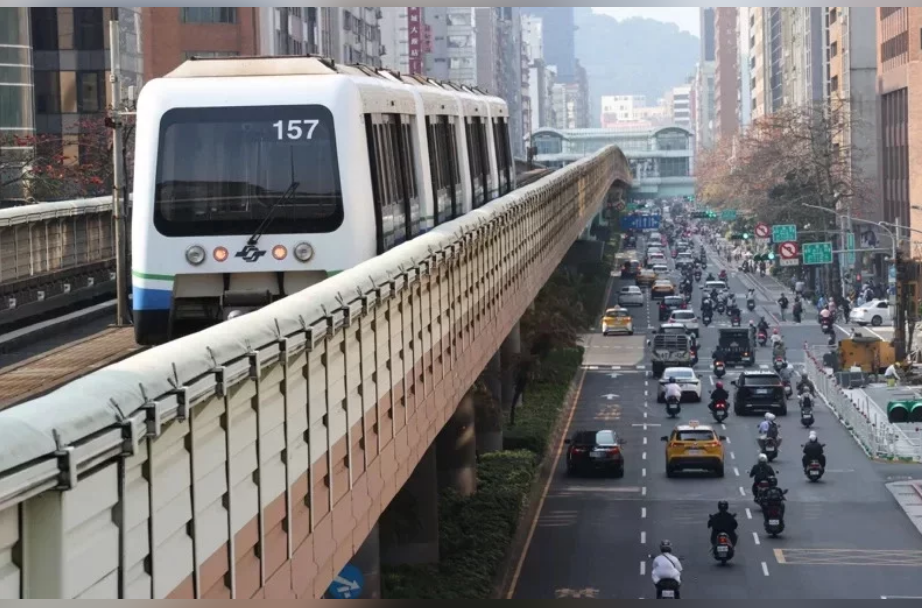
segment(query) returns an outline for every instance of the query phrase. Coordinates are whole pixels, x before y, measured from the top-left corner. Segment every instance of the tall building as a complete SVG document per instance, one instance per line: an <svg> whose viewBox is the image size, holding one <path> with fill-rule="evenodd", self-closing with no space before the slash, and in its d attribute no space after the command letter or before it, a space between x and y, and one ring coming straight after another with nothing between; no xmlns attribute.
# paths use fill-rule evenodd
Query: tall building
<svg viewBox="0 0 922 608"><path fill-rule="evenodd" d="M543 29L543 19L537 16L528 14L521 14L522 26L522 34L523 44L527 58L530 62L540 58L543 60L545 56L544 52Z"/></svg>
<svg viewBox="0 0 922 608"><path fill-rule="evenodd" d="M478 87L505 100L509 106L510 118L510 134L513 152L520 155L524 154L524 111L522 103L522 48L521 17L518 7L479 7L474 10L476 61L476 82Z"/></svg>
<svg viewBox="0 0 922 608"><path fill-rule="evenodd" d="M477 61L476 38L474 22L474 11L472 7L425 7L426 24L431 28L432 38L431 51L426 54L425 73L435 78L472 86L477 86Z"/></svg>
<svg viewBox="0 0 922 608"><path fill-rule="evenodd" d="M28 138L35 134L34 114L32 56L30 38L29 7L1 7L0 12L0 53L6 66L0 69L0 153L3 169L12 173L17 171L16 166L30 150L28 145L17 143L17 138ZM24 194L19 187L10 185L0 191L0 200L21 198ZM0 174L0 184L12 182L14 175Z"/></svg>
<svg viewBox="0 0 922 608"><path fill-rule="evenodd" d="M699 7L699 13L701 44L701 48L699 60L703 62L715 61L716 57L716 41L715 37L716 19L716 10L720 7Z"/></svg>
<svg viewBox="0 0 922 608"><path fill-rule="evenodd" d="M783 54L782 76L783 104L793 106L804 106L821 101L824 97L824 32L824 7L781 7Z"/></svg>
<svg viewBox="0 0 922 608"><path fill-rule="evenodd" d="M922 7L877 7L878 19L878 92L880 99L881 182L885 221L901 223L917 230L922 230L922 213L911 209L911 205L922 205L922 173L911 170L920 153L918 134L922 128L922 119L918 118L922 107L922 51L919 46L910 44L910 25L922 22Z"/></svg>
<svg viewBox="0 0 922 608"><path fill-rule="evenodd" d="M849 117L848 128L841 133L836 143L850 154L849 166L857 171L871 184L878 184L879 162L877 135L879 128L877 88L877 32L875 7L823 7L828 45L827 58L828 89L827 94L831 104L842 103ZM883 207L878 204L879 196L875 189L860 212L866 219L883 220Z"/></svg>
<svg viewBox="0 0 922 608"><path fill-rule="evenodd" d="M432 50L432 34L430 26L425 22L425 11L430 10L423 7L381 7L380 31L381 35L381 60L384 67L404 73L413 74L425 74L425 55Z"/></svg>
<svg viewBox="0 0 922 608"><path fill-rule="evenodd" d="M754 96L753 87L754 76L752 67L755 61L754 50L750 45L752 33L750 29L751 15L755 9L748 7L738 7L737 34L738 58L737 91L738 96L737 107L737 115L741 132L752 122L752 108Z"/></svg>
<svg viewBox="0 0 922 608"><path fill-rule="evenodd" d="M634 111L647 105L645 95L616 95L614 96L602 96L601 101L603 123L610 122L626 122L638 120Z"/></svg>
<svg viewBox="0 0 922 608"><path fill-rule="evenodd" d="M578 128L588 128L591 126L595 127L590 115L591 112L590 91L587 72L577 59L575 63L575 71L576 75L574 84L576 88L577 102L577 120Z"/></svg>
<svg viewBox="0 0 922 608"><path fill-rule="evenodd" d="M576 28L574 11L573 7L522 7L522 11L527 14L542 18L543 24L544 59L548 65L555 66L557 70L556 78L559 83L572 83L578 79L578 75L575 48L575 36Z"/></svg>
<svg viewBox="0 0 922 608"><path fill-rule="evenodd" d="M772 112L770 71L771 67L771 57L767 50L768 44L767 29L767 20L769 9L765 7L751 7L749 10L748 35L749 56L750 55L749 71L751 98L751 115L753 120Z"/></svg>
<svg viewBox="0 0 922 608"><path fill-rule="evenodd" d="M144 25L142 39L145 58L145 80L163 76L192 56L212 57L244 55L251 56L260 55L259 32L259 8L253 7L146 7L142 9Z"/></svg>
<svg viewBox="0 0 922 608"><path fill-rule="evenodd" d="M693 106L694 104L692 99L693 89L690 84L672 88L667 94L666 101L673 124L680 126L691 131L694 131L694 119Z"/></svg>
<svg viewBox="0 0 922 608"><path fill-rule="evenodd" d="M739 37L737 31L740 10L736 7L715 7L714 105L713 119L714 123L713 136L715 143L724 138L730 138L738 134L740 123L738 105L741 97L739 71Z"/></svg>
<svg viewBox="0 0 922 608"><path fill-rule="evenodd" d="M714 119L716 110L715 103L715 81L716 61L704 61L699 63L696 73L694 90L695 94L694 131L696 135L696 150L709 149L714 145Z"/></svg>

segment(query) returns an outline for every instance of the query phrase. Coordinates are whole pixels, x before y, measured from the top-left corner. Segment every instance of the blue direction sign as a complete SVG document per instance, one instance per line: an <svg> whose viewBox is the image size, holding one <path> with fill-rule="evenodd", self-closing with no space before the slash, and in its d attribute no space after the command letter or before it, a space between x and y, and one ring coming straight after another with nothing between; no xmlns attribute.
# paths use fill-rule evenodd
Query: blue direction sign
<svg viewBox="0 0 922 608"><path fill-rule="evenodd" d="M632 230L636 231L653 230L659 229L661 224L661 216L655 215L632 215L621 218L621 226L622 230Z"/></svg>
<svg viewBox="0 0 922 608"><path fill-rule="evenodd" d="M358 599L361 595L364 583L364 578L360 570L349 563L334 580L328 589L327 594L331 599Z"/></svg>

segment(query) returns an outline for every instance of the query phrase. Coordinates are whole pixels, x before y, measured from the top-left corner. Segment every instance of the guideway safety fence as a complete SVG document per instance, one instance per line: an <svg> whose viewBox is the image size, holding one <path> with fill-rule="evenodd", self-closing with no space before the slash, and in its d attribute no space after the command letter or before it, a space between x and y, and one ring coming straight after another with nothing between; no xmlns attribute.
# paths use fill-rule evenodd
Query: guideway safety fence
<svg viewBox="0 0 922 608"><path fill-rule="evenodd" d="M620 149L608 148L387 253L262 310L143 353L88 376L45 397L0 413L0 598L184 598L319 597L360 546L381 513L408 478L462 398L586 225L591 221L613 184L630 185L630 166Z"/></svg>
<svg viewBox="0 0 922 608"><path fill-rule="evenodd" d="M822 358L824 353L829 351L805 345L805 356L804 369L807 377L814 385L818 395L827 405L870 457L885 460L905 460L922 461L922 435L917 430L912 438L904 431L887 420L886 415L875 406L839 384L831 370L826 367Z"/></svg>

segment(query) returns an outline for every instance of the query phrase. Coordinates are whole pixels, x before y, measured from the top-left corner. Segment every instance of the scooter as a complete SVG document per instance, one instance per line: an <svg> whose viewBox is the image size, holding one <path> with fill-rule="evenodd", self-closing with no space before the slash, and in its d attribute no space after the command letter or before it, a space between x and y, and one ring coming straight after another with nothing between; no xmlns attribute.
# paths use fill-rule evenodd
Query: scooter
<svg viewBox="0 0 922 608"><path fill-rule="evenodd" d="M801 423L806 429L810 429L815 423L815 418L813 409L812 405L805 406L802 401L803 397L801 397Z"/></svg>
<svg viewBox="0 0 922 608"><path fill-rule="evenodd" d="M724 302L718 302L716 309L719 315L720 314L724 314L727 310L726 306Z"/></svg>
<svg viewBox="0 0 922 608"><path fill-rule="evenodd" d="M759 445L762 453L768 458L769 462L773 462L778 456L778 442L773 438L765 436L761 436L759 439Z"/></svg>
<svg viewBox="0 0 922 608"><path fill-rule="evenodd" d="M765 530L767 534L773 538L776 538L785 531L784 512L782 505L769 505L762 508L765 519Z"/></svg>
<svg viewBox="0 0 922 608"><path fill-rule="evenodd" d="M713 416L715 420L718 424L724 423L727 419L729 415L727 405L725 402L719 402L714 405L713 412Z"/></svg>
<svg viewBox="0 0 922 608"><path fill-rule="evenodd" d="M776 373L780 373L787 365L786 361L780 357L776 357L774 361L774 369Z"/></svg>
<svg viewBox="0 0 922 608"><path fill-rule="evenodd" d="M760 347L765 347L767 343L768 339L766 332L762 331L761 330L758 334L758 343Z"/></svg>
<svg viewBox="0 0 922 608"><path fill-rule="evenodd" d="M786 399L790 399L793 395L793 389L789 380L783 380L783 386Z"/></svg>
<svg viewBox="0 0 922 608"><path fill-rule="evenodd" d="M676 599L680 588L679 582L672 580L662 580L656 585L657 599L670 600Z"/></svg>
<svg viewBox="0 0 922 608"><path fill-rule="evenodd" d="M755 504L761 508L763 503L763 497L766 491L771 488L777 486L777 478L773 478L765 479L761 481L756 485L754 499Z"/></svg>
<svg viewBox="0 0 922 608"><path fill-rule="evenodd" d="M756 306L756 302L752 299L748 299L747 302L747 307L750 312L756 311L755 310Z"/></svg>
<svg viewBox="0 0 922 608"><path fill-rule="evenodd" d="M713 548L713 556L720 564L725 566L728 562L732 560L735 554L735 549L731 542L729 535L725 533L722 533L717 536L717 541Z"/></svg>
<svg viewBox="0 0 922 608"><path fill-rule="evenodd" d="M731 316L731 327L733 328L737 328L741 327L741 316L739 315L735 315Z"/></svg>
<svg viewBox="0 0 922 608"><path fill-rule="evenodd" d="M812 483L817 483L821 480L825 473L825 469L818 460L812 460L807 466L805 470L805 474L808 480Z"/></svg>
<svg viewBox="0 0 922 608"><path fill-rule="evenodd" d="M681 411L681 406L679 400L674 397L667 399L666 407L666 411L669 418L674 419L680 415Z"/></svg>
<svg viewBox="0 0 922 608"><path fill-rule="evenodd" d="M726 368L725 364L721 361L715 361L713 365L713 372L715 376L719 379L721 379L725 376L726 372Z"/></svg>

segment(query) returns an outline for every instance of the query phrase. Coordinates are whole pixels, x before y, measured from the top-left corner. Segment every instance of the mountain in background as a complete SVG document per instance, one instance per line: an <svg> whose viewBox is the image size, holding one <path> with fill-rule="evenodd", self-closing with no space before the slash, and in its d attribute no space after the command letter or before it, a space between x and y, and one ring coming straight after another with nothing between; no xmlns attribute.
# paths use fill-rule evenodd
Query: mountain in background
<svg viewBox="0 0 922 608"><path fill-rule="evenodd" d="M600 122L601 100L602 95L646 95L649 105L663 97L667 90L685 83L694 74L700 51L700 39L692 34L680 30L677 25L649 19L635 18L619 21L612 17L595 13L588 7L577 7L575 16L578 29L576 36L576 56L588 72L591 107L590 126L597 127Z"/></svg>

